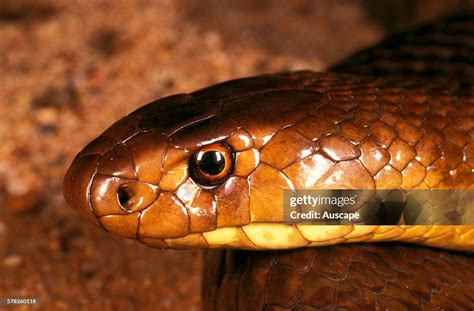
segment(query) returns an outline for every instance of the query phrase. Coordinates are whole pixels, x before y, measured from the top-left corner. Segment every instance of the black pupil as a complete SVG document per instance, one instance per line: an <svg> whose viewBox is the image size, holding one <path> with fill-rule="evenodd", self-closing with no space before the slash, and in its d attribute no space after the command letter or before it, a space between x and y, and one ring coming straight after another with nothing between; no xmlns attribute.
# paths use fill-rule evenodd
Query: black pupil
<svg viewBox="0 0 474 311"><path fill-rule="evenodd" d="M198 164L201 171L209 175L216 175L220 173L221 173L225 166L225 161L224 157L220 152L216 151L209 151L204 153L200 159Z"/></svg>

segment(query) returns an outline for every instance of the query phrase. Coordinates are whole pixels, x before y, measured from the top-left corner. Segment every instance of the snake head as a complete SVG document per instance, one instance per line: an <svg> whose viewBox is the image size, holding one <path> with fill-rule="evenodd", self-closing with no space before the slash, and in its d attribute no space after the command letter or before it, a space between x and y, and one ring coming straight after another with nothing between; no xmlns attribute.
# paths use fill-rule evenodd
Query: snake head
<svg viewBox="0 0 474 311"><path fill-rule="evenodd" d="M318 91L300 89L308 83L308 72L290 74L272 75L231 81L192 93L172 96L148 104L115 123L97 138L87 145L75 158L64 179L64 194L67 202L84 216L110 233L138 240L148 245L164 248L217 247L255 248L261 246L276 248L285 247L290 240L293 246L302 246L308 243L294 227L284 227L283 220L283 191L299 188L318 189L332 187L347 189L374 188L373 179L358 159L360 152L359 148L338 133L338 125L353 115L343 109L327 105L328 98ZM317 89L336 80L330 75L321 76L313 73L312 80L328 79L315 85ZM271 232L274 223L282 225L286 234Z"/></svg>
<svg viewBox="0 0 474 311"><path fill-rule="evenodd" d="M77 155L66 174L63 184L63 193L68 204L89 220L111 233L128 238L137 239L152 246L161 247L197 244L205 248L207 244L199 233L215 230L217 223L215 190L232 178L235 162L235 152L232 146L239 148L238 140L247 145L251 142L248 134L242 135L239 131L228 144L224 138L229 136L235 127L221 120L216 120L215 116L220 107L217 102L201 103L191 101L189 95L176 95L147 105L115 123L90 143ZM233 182L226 187L227 191L232 191Z"/></svg>
<svg viewBox="0 0 474 311"><path fill-rule="evenodd" d="M181 108L189 99L187 95L178 95L171 98L152 103L115 123L90 143L77 155L66 174L63 183L63 193L68 204L89 220L111 233L128 238L150 240L155 246L164 247L163 239L181 237L188 235L189 225L189 216L185 206L173 191L188 175L189 151L169 148L169 140L164 131L178 122L180 117L173 115L174 108ZM184 122L189 121L184 112ZM166 108L173 107L171 112ZM196 112L190 111L188 115Z"/></svg>

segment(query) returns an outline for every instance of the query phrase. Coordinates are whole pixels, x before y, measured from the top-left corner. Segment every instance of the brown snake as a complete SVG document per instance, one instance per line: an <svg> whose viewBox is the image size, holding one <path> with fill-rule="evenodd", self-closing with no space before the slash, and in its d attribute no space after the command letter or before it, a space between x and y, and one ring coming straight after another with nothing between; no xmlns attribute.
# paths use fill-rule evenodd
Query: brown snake
<svg viewBox="0 0 474 311"><path fill-rule="evenodd" d="M307 189L423 190L428 191L457 190L471 193L474 186L474 17L466 14L390 38L375 47L359 53L326 73L303 71L265 75L225 82L188 94L175 95L152 102L115 123L79 153L65 177L64 192L67 202L87 218L111 233L138 240L153 247L176 248L284 249L358 242L400 241L453 250L474 252L474 212L470 196L464 206L442 203L436 210L423 201L415 210L420 215L432 210L420 223L403 209L391 223L348 224L344 222L328 225L289 224L284 221L284 190ZM474 275L471 254L405 245L354 244L286 251L209 253L204 288L206 308L259 309L374 308L387 309L474 308Z"/></svg>

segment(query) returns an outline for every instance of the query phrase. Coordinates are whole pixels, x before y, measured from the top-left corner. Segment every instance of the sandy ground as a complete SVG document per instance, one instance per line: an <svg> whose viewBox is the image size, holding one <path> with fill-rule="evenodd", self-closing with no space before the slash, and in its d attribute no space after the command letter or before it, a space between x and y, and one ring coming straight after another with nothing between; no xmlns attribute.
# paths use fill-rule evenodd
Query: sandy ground
<svg viewBox="0 0 474 311"><path fill-rule="evenodd" d="M37 297L40 301L32 310L198 310L200 306L201 251L164 251L152 249L134 242L115 238L86 223L65 204L61 192L62 177L74 155L89 141L115 120L154 99L179 92L188 92L222 80L265 72L308 68L322 70L360 48L370 45L392 31L396 31L460 8L474 7L474 1L312 1L216 1L103 1L3 0L0 6L0 297ZM30 310L27 306L7 307L0 306L0 310Z"/></svg>

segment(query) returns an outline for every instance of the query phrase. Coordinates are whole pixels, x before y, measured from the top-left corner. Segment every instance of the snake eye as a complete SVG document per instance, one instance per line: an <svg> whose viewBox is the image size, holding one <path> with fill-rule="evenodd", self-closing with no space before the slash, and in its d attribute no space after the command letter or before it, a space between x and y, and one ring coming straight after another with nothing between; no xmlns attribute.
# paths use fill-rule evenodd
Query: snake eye
<svg viewBox="0 0 474 311"><path fill-rule="evenodd" d="M234 165L234 152L229 146L223 143L217 143L205 146L197 151L192 157L190 163L190 176L198 185L204 188L215 188L228 178L232 172Z"/></svg>

